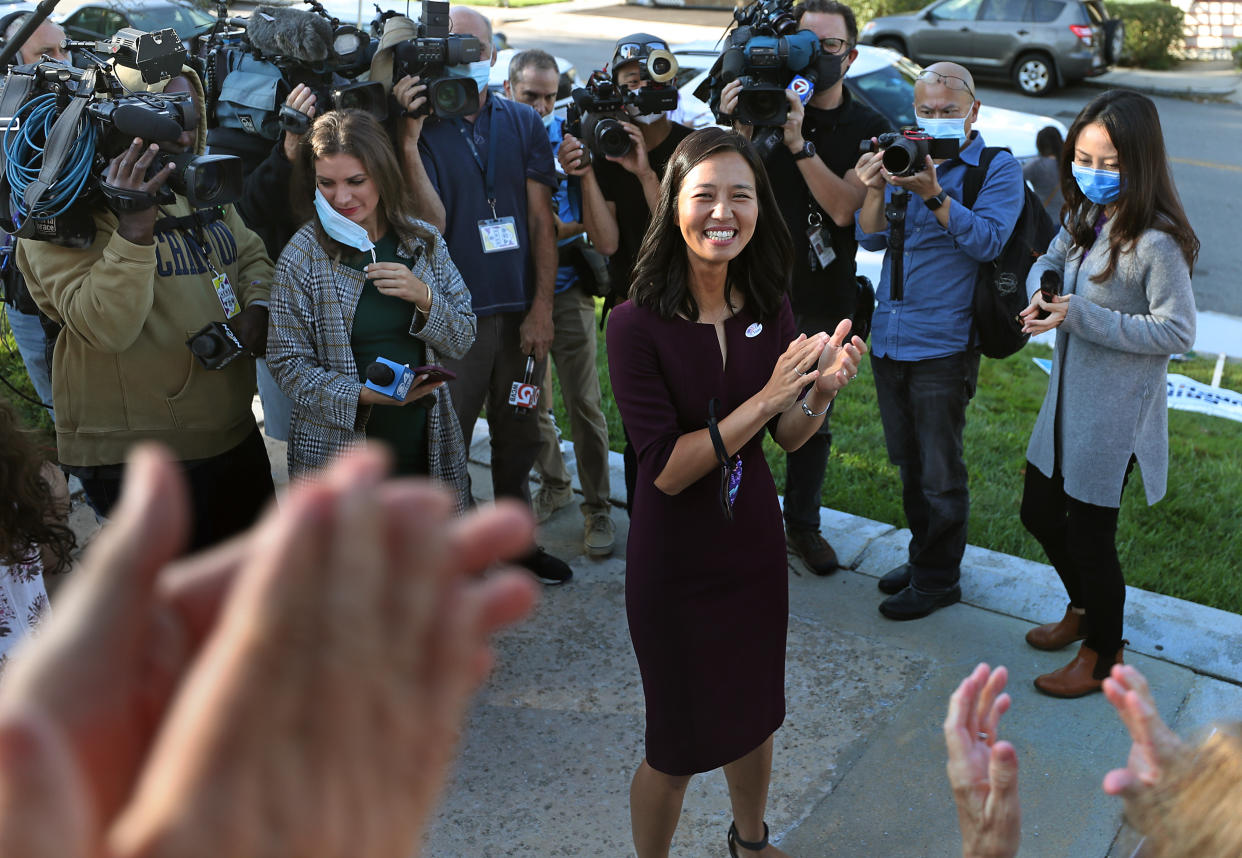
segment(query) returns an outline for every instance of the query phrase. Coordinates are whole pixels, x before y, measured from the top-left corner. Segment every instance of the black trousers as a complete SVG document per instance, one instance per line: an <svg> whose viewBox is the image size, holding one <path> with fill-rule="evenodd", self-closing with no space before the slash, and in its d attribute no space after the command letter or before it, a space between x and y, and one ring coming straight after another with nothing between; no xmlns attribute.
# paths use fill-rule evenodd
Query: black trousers
<svg viewBox="0 0 1242 858"><path fill-rule="evenodd" d="M1115 542L1119 509L1082 502L1066 495L1059 468L1050 479L1028 461L1021 507L1021 522L1039 542L1062 580L1072 605L1086 611L1088 628L1085 644L1102 655L1110 656L1121 646L1124 606L1126 593Z"/></svg>
<svg viewBox="0 0 1242 858"><path fill-rule="evenodd" d="M258 518L274 494L269 461L261 434L256 427L239 445L220 455L204 459L181 462L190 493L191 505L191 537L188 551L194 551L220 543L250 527ZM99 515L107 517L119 499L122 491L124 465L66 469L81 479L88 501Z"/></svg>

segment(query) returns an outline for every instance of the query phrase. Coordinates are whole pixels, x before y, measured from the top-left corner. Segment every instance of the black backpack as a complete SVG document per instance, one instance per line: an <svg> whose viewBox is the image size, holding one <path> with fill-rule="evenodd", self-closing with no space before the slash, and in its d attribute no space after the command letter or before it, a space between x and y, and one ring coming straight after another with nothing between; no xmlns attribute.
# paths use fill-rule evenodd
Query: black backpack
<svg viewBox="0 0 1242 858"><path fill-rule="evenodd" d="M1028 273L1036 259L1046 251L1056 233L1056 227L1044 208L1041 199L1023 182L1024 196L1023 207L1009 239L995 259L981 264L976 283L973 304L973 323L977 348L985 356L992 358L1005 358L1020 350L1029 341L1029 335L1022 332L1017 316L1030 303L1025 286ZM996 146L983 149L978 166L968 166L964 181L962 205L972 208L984 181L991 162L999 151L1009 151Z"/></svg>

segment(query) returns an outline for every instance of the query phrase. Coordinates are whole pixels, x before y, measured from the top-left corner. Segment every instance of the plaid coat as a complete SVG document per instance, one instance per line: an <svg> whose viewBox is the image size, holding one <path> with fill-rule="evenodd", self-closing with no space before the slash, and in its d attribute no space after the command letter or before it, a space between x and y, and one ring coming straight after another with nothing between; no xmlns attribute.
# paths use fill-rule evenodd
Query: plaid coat
<svg viewBox="0 0 1242 858"><path fill-rule="evenodd" d="M371 406L358 404L362 385L350 343L354 316L365 279L363 274L330 257L316 239L313 221L300 228L281 253L270 296L267 362L276 381L293 402L288 449L289 476L298 477L320 468L346 447L363 441ZM434 234L434 247L429 248L411 232L400 235L397 254L408 261L415 275L429 285L433 299L430 315L415 312L409 333L425 342L427 364L438 364L442 356L461 358L474 344L477 324L469 293L449 254L443 238L432 226L420 221L418 225ZM463 511L469 500L466 448L446 384L434 392L436 404L428 413L429 474L456 493L458 509Z"/></svg>

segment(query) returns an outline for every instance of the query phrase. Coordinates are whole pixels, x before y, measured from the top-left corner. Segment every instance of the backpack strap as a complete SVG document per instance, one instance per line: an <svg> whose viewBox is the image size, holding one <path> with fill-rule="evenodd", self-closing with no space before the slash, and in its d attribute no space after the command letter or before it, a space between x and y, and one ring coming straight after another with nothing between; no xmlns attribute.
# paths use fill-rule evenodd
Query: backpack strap
<svg viewBox="0 0 1242 858"><path fill-rule="evenodd" d="M1000 151L1008 151L1003 147L985 147L982 152L977 166L967 165L966 174L964 179L962 203L967 209L972 209L984 182L991 162Z"/></svg>

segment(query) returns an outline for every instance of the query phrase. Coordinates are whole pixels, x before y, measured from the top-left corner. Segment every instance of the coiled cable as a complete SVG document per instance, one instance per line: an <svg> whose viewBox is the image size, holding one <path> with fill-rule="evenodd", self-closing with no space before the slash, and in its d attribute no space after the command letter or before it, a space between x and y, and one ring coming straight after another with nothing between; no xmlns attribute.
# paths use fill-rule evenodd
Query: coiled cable
<svg viewBox="0 0 1242 858"><path fill-rule="evenodd" d="M64 214L83 192L90 177L95 153L97 132L95 126L85 115L81 117L75 137L60 173L28 211L24 194L30 183L37 180L44 162L45 146L59 113L56 96L49 92L26 101L0 137L6 158L5 175L12 191L12 212L15 218L49 219Z"/></svg>

